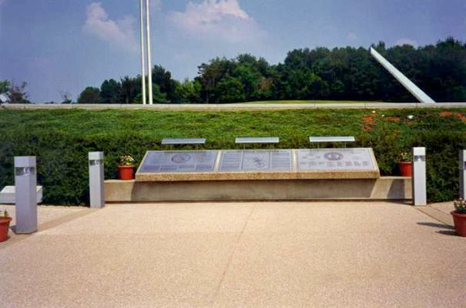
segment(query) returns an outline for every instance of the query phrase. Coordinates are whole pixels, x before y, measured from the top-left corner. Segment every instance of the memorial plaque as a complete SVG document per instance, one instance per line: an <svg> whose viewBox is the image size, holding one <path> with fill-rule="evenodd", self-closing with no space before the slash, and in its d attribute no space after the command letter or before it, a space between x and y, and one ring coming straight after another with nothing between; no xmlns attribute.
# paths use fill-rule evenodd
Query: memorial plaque
<svg viewBox="0 0 466 308"><path fill-rule="evenodd" d="M250 150L230 150L228 151L223 151L220 163L219 172L244 171L288 171L292 170L292 150L262 150L258 151Z"/></svg>
<svg viewBox="0 0 466 308"><path fill-rule="evenodd" d="M372 154L370 149L364 148L357 148L347 149L335 148L333 149L302 149L298 150L298 170L371 170L376 169L376 164L374 163Z"/></svg>
<svg viewBox="0 0 466 308"><path fill-rule="evenodd" d="M218 155L218 151L149 151L141 165L138 173L162 173L197 172L213 172Z"/></svg>

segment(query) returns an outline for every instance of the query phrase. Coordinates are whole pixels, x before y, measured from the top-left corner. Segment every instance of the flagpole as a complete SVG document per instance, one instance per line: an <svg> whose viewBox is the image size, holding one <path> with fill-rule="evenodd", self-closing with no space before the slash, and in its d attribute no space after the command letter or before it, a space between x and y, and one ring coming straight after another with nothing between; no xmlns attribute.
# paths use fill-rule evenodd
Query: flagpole
<svg viewBox="0 0 466 308"><path fill-rule="evenodd" d="M141 54L141 73L142 95L142 102L145 106L146 102L146 86L145 57L145 49L144 28L144 0L140 0L140 32Z"/></svg>
<svg viewBox="0 0 466 308"><path fill-rule="evenodd" d="M148 80L148 84L149 104L151 105L153 104L152 79L152 72L151 55L151 51L150 30L150 7L149 0L146 0L146 33L147 37L146 41L147 45L147 50Z"/></svg>

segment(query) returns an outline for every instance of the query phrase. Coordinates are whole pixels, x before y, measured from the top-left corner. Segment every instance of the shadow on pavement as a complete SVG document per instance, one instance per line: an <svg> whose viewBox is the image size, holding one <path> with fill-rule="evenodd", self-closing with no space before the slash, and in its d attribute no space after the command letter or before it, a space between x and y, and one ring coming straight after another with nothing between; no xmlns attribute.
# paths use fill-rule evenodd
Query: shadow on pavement
<svg viewBox="0 0 466 308"><path fill-rule="evenodd" d="M451 231L441 230L442 231L437 231L437 233L444 235L454 236L458 236L457 235L455 231Z"/></svg>
<svg viewBox="0 0 466 308"><path fill-rule="evenodd" d="M417 224L419 225L433 227L437 228L446 229L454 230L455 228L451 226L444 224L439 223L423 222L418 222Z"/></svg>

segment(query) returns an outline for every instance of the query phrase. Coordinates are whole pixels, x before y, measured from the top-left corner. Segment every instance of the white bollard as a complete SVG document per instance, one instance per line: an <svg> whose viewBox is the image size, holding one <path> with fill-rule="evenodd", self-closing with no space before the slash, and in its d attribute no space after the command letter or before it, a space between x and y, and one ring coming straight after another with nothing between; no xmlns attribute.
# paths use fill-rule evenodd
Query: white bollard
<svg viewBox="0 0 466 308"><path fill-rule="evenodd" d="M30 156L25 156L23 157L15 157L15 194L16 216L16 228L15 233L24 234L32 233L37 231L37 203L36 188L37 184L36 165L36 157Z"/></svg>
<svg viewBox="0 0 466 308"><path fill-rule="evenodd" d="M460 179L460 191L459 196L464 199L466 195L466 150L460 150L459 155L459 159Z"/></svg>
<svg viewBox="0 0 466 308"><path fill-rule="evenodd" d="M412 180L413 198L413 202L415 206L420 206L427 205L427 198L426 175L426 151L425 147L414 147L413 150L413 175Z"/></svg>
<svg viewBox="0 0 466 308"><path fill-rule="evenodd" d="M104 156L104 152L88 152L89 164L89 182L90 204L90 208L101 208L105 206L104 173L104 161L103 163Z"/></svg>

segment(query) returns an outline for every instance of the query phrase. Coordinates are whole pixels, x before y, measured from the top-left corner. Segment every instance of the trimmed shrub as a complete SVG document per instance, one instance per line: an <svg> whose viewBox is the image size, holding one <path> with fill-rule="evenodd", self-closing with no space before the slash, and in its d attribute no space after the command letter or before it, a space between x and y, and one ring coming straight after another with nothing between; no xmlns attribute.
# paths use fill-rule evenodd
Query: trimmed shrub
<svg viewBox="0 0 466 308"><path fill-rule="evenodd" d="M398 154L415 146L425 146L427 150L428 196L431 201L451 200L458 195L459 172L457 167L458 151L466 148L466 138L465 109L453 110L393 110L373 112L366 110L316 110L217 112L127 110L108 110L100 111L78 110L0 110L0 188L14 183L13 165L15 156L36 156L38 165L38 183L44 186L44 204L80 205L89 203L88 186L88 151L105 151L105 178L117 178L117 161L120 156L129 154L140 162L147 150L159 150L161 139L168 137L207 137L206 149L224 149L243 148L233 143L236 136L279 136L281 141L277 148L308 148L314 146L308 143L308 136L354 135L358 141L351 147L370 147L374 150L382 175L397 175ZM187 146L176 149L193 149Z"/></svg>

